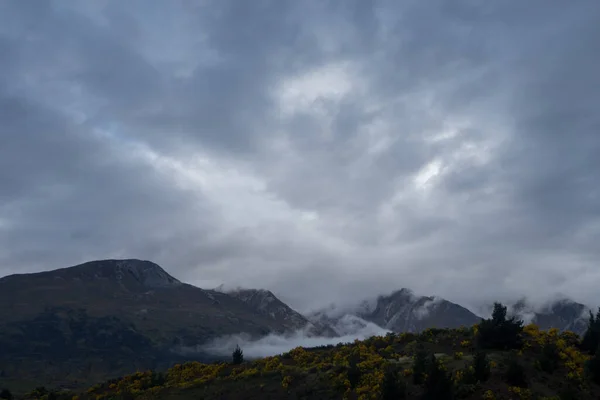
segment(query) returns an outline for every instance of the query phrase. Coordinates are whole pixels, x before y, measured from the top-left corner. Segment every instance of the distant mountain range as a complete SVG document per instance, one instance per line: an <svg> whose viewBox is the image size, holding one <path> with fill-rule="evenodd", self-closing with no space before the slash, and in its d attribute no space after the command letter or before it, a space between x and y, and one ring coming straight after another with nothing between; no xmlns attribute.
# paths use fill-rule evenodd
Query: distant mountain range
<svg viewBox="0 0 600 400"><path fill-rule="evenodd" d="M366 300L354 307L327 307L307 315L300 314L284 303L271 292L263 289L207 290L183 283L152 262L137 260L100 260L58 270L29 274L19 274L0 278L0 382L17 380L24 385L46 382L68 386L84 386L107 378L141 369L160 369L191 358L202 360L215 359L214 355L199 353L184 355L179 349L199 346L221 336L244 333L256 338L272 333L284 335L300 331L309 336L339 337L368 332L415 332L434 327L447 328L473 325L482 319L462 306L438 297L418 296L408 289ZM564 298L536 310L523 299L510 307L511 312L546 329L552 327L581 333L585 330L589 308Z"/></svg>
<svg viewBox="0 0 600 400"><path fill-rule="evenodd" d="M308 319L336 326L341 318L351 315L373 323L385 329L395 332L418 332L428 328L437 327L448 327L471 326L482 319L463 307L438 297L417 296L408 289L404 288L387 296L380 296L372 300L365 300L355 308L346 308L338 309L333 307L311 314Z"/></svg>
<svg viewBox="0 0 600 400"><path fill-rule="evenodd" d="M428 328L454 328L462 326L471 326L480 321L482 317L459 305L439 297L417 296L411 290L404 288L388 295L362 301L356 307L340 307L330 306L312 313L307 316L310 321L331 325L334 329L343 321L353 317L365 323L370 322L390 331L395 332L418 332ZM584 305L567 299L550 302L542 307L534 307L524 298L513 304L508 305L509 315L518 317L528 323L535 323L543 329L556 328L582 334L586 328L590 309ZM354 333L346 329L348 324L342 323L338 335ZM361 325L357 320L353 325L359 329ZM490 313L493 305L489 305Z"/></svg>

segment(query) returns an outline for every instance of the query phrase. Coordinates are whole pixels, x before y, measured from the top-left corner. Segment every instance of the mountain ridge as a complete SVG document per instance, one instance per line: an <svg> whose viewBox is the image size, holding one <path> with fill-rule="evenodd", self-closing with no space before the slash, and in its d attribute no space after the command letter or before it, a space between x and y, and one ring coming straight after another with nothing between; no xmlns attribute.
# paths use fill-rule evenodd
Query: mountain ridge
<svg viewBox="0 0 600 400"><path fill-rule="evenodd" d="M68 386L92 376L96 380L141 369L165 368L177 362L188 360L190 355L183 356L176 350L186 347L195 347L218 337L243 332L257 339L270 333L283 334L291 328L277 320L266 316L245 302L224 293L203 289L178 281L158 265L147 261L129 260L99 260L51 271L27 274L14 274L0 279L0 366L0 376L6 378L35 379L39 382L59 380ZM197 352L191 358L205 360L217 358L213 355Z"/></svg>
<svg viewBox="0 0 600 400"><path fill-rule="evenodd" d="M450 328L471 325L480 321L480 317L460 305L436 296L421 296L406 288L363 300L350 307L330 307L305 315L299 313L265 289L237 289L227 292L217 289L202 289L178 280L157 264L149 261L130 259L118 260L110 259L93 261L56 270L25 274L14 274L0 278L0 366L0 379L19 377L63 382L68 386L89 378L97 381L118 374L128 373L137 369L160 369L188 359L206 360L218 358L213 354L198 352L182 355L177 349L196 348L217 338L244 333L256 339L272 334L283 336L293 333L312 337L337 338L362 337L392 332L419 332L428 328ZM511 306L511 312L527 317L544 329L551 327L582 333L586 326L588 306L566 299L551 302L544 308L535 307L524 300Z"/></svg>
<svg viewBox="0 0 600 400"><path fill-rule="evenodd" d="M217 290L222 290L226 293L246 303L263 314L281 322L281 324L290 330L304 330L308 336L319 336L332 337L336 335L336 331L332 329L329 325L311 321L306 317L293 309L276 297L270 290L264 289L254 289L238 288L225 291L222 287L218 287Z"/></svg>

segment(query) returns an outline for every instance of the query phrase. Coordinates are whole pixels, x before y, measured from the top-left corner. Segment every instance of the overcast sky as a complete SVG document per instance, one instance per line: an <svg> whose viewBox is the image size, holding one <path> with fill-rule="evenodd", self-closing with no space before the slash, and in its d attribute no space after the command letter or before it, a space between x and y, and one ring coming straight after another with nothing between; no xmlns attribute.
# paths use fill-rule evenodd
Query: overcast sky
<svg viewBox="0 0 600 400"><path fill-rule="evenodd" d="M140 258L155 261L178 279L207 288L223 284L269 288L299 310L386 292L404 287L467 304L525 294L545 296L561 293L592 305L600 303L600 104L600 7L598 0L458 1L435 0L193 1L40 1L0 0L0 275L53 269L101 258Z"/></svg>

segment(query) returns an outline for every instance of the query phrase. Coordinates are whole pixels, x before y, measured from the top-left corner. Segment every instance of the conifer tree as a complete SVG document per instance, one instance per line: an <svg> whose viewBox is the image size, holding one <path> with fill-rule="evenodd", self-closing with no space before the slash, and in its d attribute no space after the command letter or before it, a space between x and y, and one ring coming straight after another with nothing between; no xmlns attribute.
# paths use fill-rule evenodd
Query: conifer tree
<svg viewBox="0 0 600 400"><path fill-rule="evenodd" d="M450 400L454 398L453 391L453 382L445 369L436 358L432 355L429 363L429 367L427 373L427 378L424 384L424 389L423 400Z"/></svg>
<svg viewBox="0 0 600 400"><path fill-rule="evenodd" d="M238 365L244 362L243 352L239 346L240 345L236 345L236 347L233 352L232 355L232 362L234 365Z"/></svg>
<svg viewBox="0 0 600 400"><path fill-rule="evenodd" d="M527 378L525 370L523 366L517 359L514 355L509 360L507 369L504 375L505 381L511 386L521 387L524 388L528 386Z"/></svg>
<svg viewBox="0 0 600 400"><path fill-rule="evenodd" d="M473 361L473 370L474 380L477 382L484 382L488 380L491 374L491 365L486 354L481 351L475 353Z"/></svg>
<svg viewBox="0 0 600 400"><path fill-rule="evenodd" d="M495 349L502 350L517 349L522 346L522 341L523 321L513 317L507 319L507 307L499 303L495 303L492 318L482 320L478 327L477 344L484 349Z"/></svg>
<svg viewBox="0 0 600 400"><path fill-rule="evenodd" d="M588 326L583 336L581 343L581 350L586 352L590 355L594 355L600 344L600 306L597 313L595 317L590 310L589 315Z"/></svg>
<svg viewBox="0 0 600 400"><path fill-rule="evenodd" d="M0 399L7 400L11 400L14 398L12 394L9 390L5 388L0 391Z"/></svg>
<svg viewBox="0 0 600 400"><path fill-rule="evenodd" d="M427 371L428 365L428 354L425 350L422 344L418 348L414 357L413 370L413 383L419 385L423 383L425 379L425 375Z"/></svg>
<svg viewBox="0 0 600 400"><path fill-rule="evenodd" d="M350 356L348 369L347 374L348 381L349 381L352 388L355 388L358 384L360 380L361 375L360 370L358 367L358 361L359 361L358 357L354 354Z"/></svg>
<svg viewBox="0 0 600 400"><path fill-rule="evenodd" d="M385 371L384 378L382 383L381 392L381 400L401 400L406 398L407 394L407 388L406 383L395 368L388 366Z"/></svg>
<svg viewBox="0 0 600 400"><path fill-rule="evenodd" d="M590 358L586 363L586 370L587 374L592 381L600 386L600 347L599 347L593 357Z"/></svg>

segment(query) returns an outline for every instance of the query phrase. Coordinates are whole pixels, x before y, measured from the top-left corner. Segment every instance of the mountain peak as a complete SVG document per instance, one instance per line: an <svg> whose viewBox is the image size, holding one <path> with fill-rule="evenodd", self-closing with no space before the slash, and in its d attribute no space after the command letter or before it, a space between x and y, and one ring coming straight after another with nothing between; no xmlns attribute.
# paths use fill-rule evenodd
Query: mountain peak
<svg viewBox="0 0 600 400"><path fill-rule="evenodd" d="M417 298L417 297L414 292L410 289L406 288L402 288L399 290L397 290L391 293L390 295L386 296L381 296L379 297L386 298L406 298L411 299Z"/></svg>
<svg viewBox="0 0 600 400"><path fill-rule="evenodd" d="M105 260L96 260L73 266L50 271L27 274L18 274L2 278L8 280L20 279L27 276L35 280L39 279L43 280L50 279L58 281L100 281L117 283L130 289L138 288L147 289L151 289L183 285L180 281L173 277L158 265L150 261L134 259L107 259Z"/></svg>
<svg viewBox="0 0 600 400"><path fill-rule="evenodd" d="M543 329L557 328L562 331L567 330L580 334L584 332L587 327L587 316L590 309L586 306L561 295L553 300L548 300L544 302L531 302L526 297L519 300L511 306L509 306L509 314L523 320L526 324L530 323L534 323L538 325Z"/></svg>
<svg viewBox="0 0 600 400"><path fill-rule="evenodd" d="M129 274L144 286L150 288L177 286L181 285L181 282L169 274L161 267L153 262L134 259L129 259L125 260L112 260L115 266L117 278L122 280L125 274Z"/></svg>

